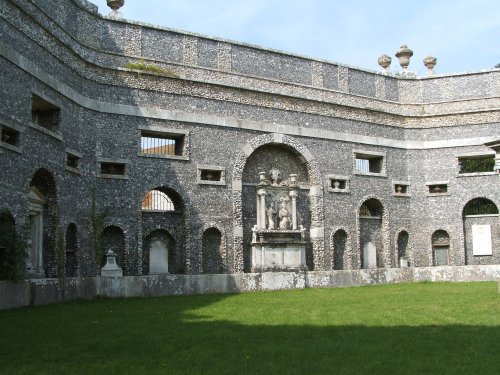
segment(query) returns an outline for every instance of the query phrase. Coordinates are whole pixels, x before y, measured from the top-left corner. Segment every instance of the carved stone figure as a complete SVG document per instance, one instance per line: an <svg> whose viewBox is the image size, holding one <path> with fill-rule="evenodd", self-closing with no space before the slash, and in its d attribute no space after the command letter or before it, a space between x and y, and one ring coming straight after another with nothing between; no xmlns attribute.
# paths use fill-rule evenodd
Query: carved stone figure
<svg viewBox="0 0 500 375"><path fill-rule="evenodd" d="M272 229L271 230L276 228L275 220L276 212L274 209L272 204L268 207L267 213L268 229Z"/></svg>
<svg viewBox="0 0 500 375"><path fill-rule="evenodd" d="M275 168L271 169L269 173L272 185L273 186L279 186L279 183L281 179L281 174L280 170L279 170Z"/></svg>
<svg viewBox="0 0 500 375"><path fill-rule="evenodd" d="M286 204L283 200L280 204L280 209L278 214L279 216L279 228L283 230L284 229L288 229L290 228L291 218L290 212L286 209Z"/></svg>
<svg viewBox="0 0 500 375"><path fill-rule="evenodd" d="M256 225L254 225L252 229L252 243L258 242L257 241L257 234L258 226Z"/></svg>

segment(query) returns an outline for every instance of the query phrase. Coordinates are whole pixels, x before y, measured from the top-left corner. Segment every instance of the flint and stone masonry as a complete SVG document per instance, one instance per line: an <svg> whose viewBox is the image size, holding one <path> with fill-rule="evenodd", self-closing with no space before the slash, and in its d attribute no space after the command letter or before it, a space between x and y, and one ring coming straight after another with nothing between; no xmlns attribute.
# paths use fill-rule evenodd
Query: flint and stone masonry
<svg viewBox="0 0 500 375"><path fill-rule="evenodd" d="M257 217L259 183L277 169L285 177L294 175L293 190L294 233L306 259L300 261L300 272L418 267L491 266L500 264L498 148L490 147L500 141L500 70L419 77L375 72L236 42L100 15L95 6L84 0L0 0L0 105L1 225L6 230L0 239L0 262L6 259L8 231L18 233L28 227L26 278L89 277L99 275L110 250L124 276L162 275L237 274L252 272L252 246L258 248L252 229L264 220ZM280 207L280 203L262 195L262 207Z"/></svg>

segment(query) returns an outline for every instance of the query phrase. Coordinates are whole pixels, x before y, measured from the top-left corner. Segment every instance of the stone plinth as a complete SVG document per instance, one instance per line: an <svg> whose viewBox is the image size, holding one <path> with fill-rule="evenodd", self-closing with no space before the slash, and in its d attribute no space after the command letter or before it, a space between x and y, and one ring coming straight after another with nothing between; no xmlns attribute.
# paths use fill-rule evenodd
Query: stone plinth
<svg viewBox="0 0 500 375"><path fill-rule="evenodd" d="M102 267L101 272L101 276L109 276L113 277L118 276L123 276L123 271L118 265L116 262L116 254L110 250L109 250L107 254L106 253L107 261L104 267Z"/></svg>
<svg viewBox="0 0 500 375"><path fill-rule="evenodd" d="M252 265L251 272L299 271L303 271L307 270L305 253L306 245L303 239L303 230L261 230L256 232L255 240L252 244L252 254L251 252Z"/></svg>

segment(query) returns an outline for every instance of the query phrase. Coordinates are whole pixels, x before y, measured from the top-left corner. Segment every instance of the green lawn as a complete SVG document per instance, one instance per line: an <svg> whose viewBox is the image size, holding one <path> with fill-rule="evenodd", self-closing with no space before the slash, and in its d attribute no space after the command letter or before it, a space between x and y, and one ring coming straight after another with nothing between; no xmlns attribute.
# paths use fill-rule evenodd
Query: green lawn
<svg viewBox="0 0 500 375"><path fill-rule="evenodd" d="M500 299L495 282L458 284L428 283L337 289L311 289L291 291L247 293L236 295L187 296L150 299L107 300L103 299L0 312L0 374L388 374L500 374Z"/></svg>

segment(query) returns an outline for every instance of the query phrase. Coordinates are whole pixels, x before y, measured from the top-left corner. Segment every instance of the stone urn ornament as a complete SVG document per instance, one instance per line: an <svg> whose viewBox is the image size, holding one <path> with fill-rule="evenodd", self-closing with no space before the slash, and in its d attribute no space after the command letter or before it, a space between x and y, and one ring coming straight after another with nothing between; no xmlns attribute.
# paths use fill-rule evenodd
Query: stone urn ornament
<svg viewBox="0 0 500 375"><path fill-rule="evenodd" d="M384 74L388 74L389 72L389 66L391 65L392 59L391 57L386 54L384 54L378 58L378 64L383 68L383 72Z"/></svg>
<svg viewBox="0 0 500 375"><path fill-rule="evenodd" d="M428 70L427 74L430 75L434 75L434 70L433 70L436 65L437 61L437 58L432 56L426 56L423 60L425 66L426 66Z"/></svg>
<svg viewBox="0 0 500 375"><path fill-rule="evenodd" d="M123 18L122 14L119 11L120 8L124 5L125 1L126 0L107 0L107 4L112 10L112 11L109 16L113 18L118 19Z"/></svg>
<svg viewBox="0 0 500 375"><path fill-rule="evenodd" d="M407 69L410 63L410 59L413 55L413 51L412 50L408 48L406 44L403 44L396 52L395 56L399 59L400 66L402 67L404 75L405 74L407 73Z"/></svg>

